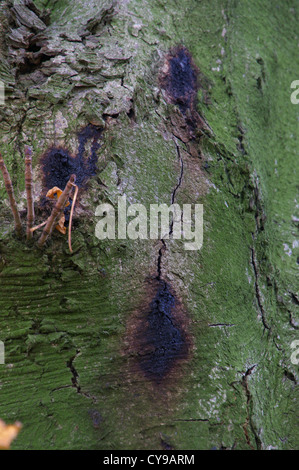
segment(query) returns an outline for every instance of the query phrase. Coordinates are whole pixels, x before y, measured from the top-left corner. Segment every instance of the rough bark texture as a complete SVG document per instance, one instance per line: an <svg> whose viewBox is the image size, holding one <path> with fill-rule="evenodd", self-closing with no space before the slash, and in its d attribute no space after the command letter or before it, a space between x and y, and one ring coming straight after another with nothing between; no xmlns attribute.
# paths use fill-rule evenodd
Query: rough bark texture
<svg viewBox="0 0 299 470"><path fill-rule="evenodd" d="M12 447L18 449L294 449L298 444L295 393L299 367L291 363L291 341L298 339L298 174L299 107L290 102L290 83L298 77L298 1L153 0L101 1L89 0L2 1L0 5L0 78L6 86L6 105L0 107L0 150L10 172L24 228L26 224L25 145L32 147L36 225L44 221L51 211L44 194L54 185L63 189L70 174L75 172L80 190L72 231L73 255L68 252L67 238L55 231L42 251L37 246L38 230L30 241L17 239L4 185L0 180L0 339L5 343L5 364L0 366L0 417L7 422L21 421L24 427ZM204 204L204 243L200 251L185 251L182 240L97 240L95 208L103 201L115 205L122 194L132 204Z"/></svg>

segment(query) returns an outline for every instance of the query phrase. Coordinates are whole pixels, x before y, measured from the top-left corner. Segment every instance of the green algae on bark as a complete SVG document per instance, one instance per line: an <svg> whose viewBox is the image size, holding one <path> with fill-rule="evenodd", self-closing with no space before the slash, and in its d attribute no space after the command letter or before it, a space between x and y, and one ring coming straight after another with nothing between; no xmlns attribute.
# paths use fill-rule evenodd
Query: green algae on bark
<svg viewBox="0 0 299 470"><path fill-rule="evenodd" d="M35 41L35 58L1 39L0 79L7 85L7 106L0 107L1 129L1 150L11 173L19 207L25 218L24 144L32 146L36 209L40 206L43 187L40 159L50 146L67 148L72 155L78 154L78 131L89 124L105 128L98 154L97 171L81 195L75 217L72 256L68 252L66 240L57 233L43 251L14 238L4 188L0 181L1 242L0 247L0 340L5 342L6 364L0 366L1 419L23 422L23 430L11 447L18 449L162 449L165 441L174 449L294 449L299 444L295 424L297 367L290 360L292 341L298 337L296 278L298 250L298 196L296 192L298 161L298 108L290 102L290 83L299 75L296 58L298 5L294 2L233 2L188 0L178 7L173 1L94 2L93 0L34 2L41 11L46 5L51 13L49 24ZM149 281L157 276L158 262L161 277L172 286L188 316L193 352L177 382L163 382L158 392L149 381L136 378L125 343L132 316L147 298ZM129 203L183 203L204 204L204 244L199 252L186 252L181 240L99 240L95 237L96 207L101 201L116 204L117 196L125 194ZM170 103L160 87L159 76L168 52L183 43L199 71L197 111L207 125L190 137L184 115L174 103ZM2 29L8 27L9 2L4 2L0 10ZM91 150L91 143L87 144L85 158Z"/></svg>

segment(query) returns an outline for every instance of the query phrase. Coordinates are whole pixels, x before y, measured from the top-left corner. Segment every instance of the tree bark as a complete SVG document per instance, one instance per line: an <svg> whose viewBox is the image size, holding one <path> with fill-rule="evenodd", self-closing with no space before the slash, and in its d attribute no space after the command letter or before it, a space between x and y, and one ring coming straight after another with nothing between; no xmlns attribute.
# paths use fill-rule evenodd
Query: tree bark
<svg viewBox="0 0 299 470"><path fill-rule="evenodd" d="M299 433L295 425L298 366L292 358L292 342L298 339L298 183L298 107L291 102L291 82L299 78L297 51L298 1L278 2L202 0L102 1L4 0L0 6L0 78L5 86L5 104L0 107L0 149L10 174L24 228L26 224L25 145L32 147L34 212L36 225L45 221L52 208L44 196L54 185L63 190L67 180L74 172L79 190L72 231L72 254L68 248L67 238L55 230L42 250L36 245L41 232L35 231L31 240L16 237L4 182L0 180L0 339L5 344L5 364L0 365L0 418L7 422L20 421L24 426L11 448L15 449L296 449ZM184 240L173 239L174 222L169 223L169 232L156 239L121 238L98 240L96 208L101 203L112 204L118 215L118 198L126 196L127 205L142 204L149 214L151 204L204 205L203 245L199 250L186 250Z"/></svg>

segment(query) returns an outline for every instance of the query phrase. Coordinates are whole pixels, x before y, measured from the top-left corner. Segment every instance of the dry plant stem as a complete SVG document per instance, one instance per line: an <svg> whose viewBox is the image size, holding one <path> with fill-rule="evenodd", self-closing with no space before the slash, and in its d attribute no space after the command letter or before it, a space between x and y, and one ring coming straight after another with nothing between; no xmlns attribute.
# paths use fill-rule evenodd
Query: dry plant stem
<svg viewBox="0 0 299 470"><path fill-rule="evenodd" d="M26 146L25 149L25 184L27 199L27 238L28 240L32 238L33 232L30 230L33 226L35 218L34 209L33 197L32 190L32 153L30 147Z"/></svg>
<svg viewBox="0 0 299 470"><path fill-rule="evenodd" d="M38 229L44 226L45 224L46 226L47 221L44 222L34 227L30 228L30 231L33 232Z"/></svg>
<svg viewBox="0 0 299 470"><path fill-rule="evenodd" d="M76 176L72 174L63 192L56 203L49 218L48 217L46 225L38 242L38 247L42 247L53 230L63 211L68 200L76 178Z"/></svg>
<svg viewBox="0 0 299 470"><path fill-rule="evenodd" d="M73 199L72 204L70 215L69 225L68 230L68 239L69 249L71 253L73 252L71 242L71 231L73 214L75 205L78 192L78 186L74 185L75 187L75 191Z"/></svg>
<svg viewBox="0 0 299 470"><path fill-rule="evenodd" d="M16 201L15 200L13 188L10 176L7 169L2 156L0 152L0 168L3 175L3 177L7 193L9 198L10 204L14 219L15 225L15 229L18 235L19 236L20 236L22 231L22 227L19 213L17 207Z"/></svg>

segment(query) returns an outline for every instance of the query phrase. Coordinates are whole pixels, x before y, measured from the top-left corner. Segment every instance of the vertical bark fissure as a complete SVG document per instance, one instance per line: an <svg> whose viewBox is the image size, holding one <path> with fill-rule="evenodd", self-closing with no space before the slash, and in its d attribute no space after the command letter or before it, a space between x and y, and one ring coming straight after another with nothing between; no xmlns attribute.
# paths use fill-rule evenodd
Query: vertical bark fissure
<svg viewBox="0 0 299 470"><path fill-rule="evenodd" d="M175 201L175 197L178 190L181 185L183 177L184 169L184 164L183 159L181 155L180 149L177 143L175 142L178 159L180 163L180 173L177 185L175 187L172 193L171 203L173 204Z"/></svg>
<svg viewBox="0 0 299 470"><path fill-rule="evenodd" d="M180 175L179 173L178 181L172 192L171 197L171 204L174 204L175 200L176 194L182 183L184 171L184 164L182 156L178 144L174 141L176 147L177 155L179 160L180 166ZM159 241L161 241L162 245L158 252L157 269L157 280L161 280L162 276L162 262L163 254L164 252L167 248L166 244L163 238ZM173 215L169 227L169 236L170 238L173 232Z"/></svg>
<svg viewBox="0 0 299 470"><path fill-rule="evenodd" d="M261 450L261 440L257 432L254 427L252 419L252 410L251 410L253 398L249 388L248 381L248 377L251 375L257 364L254 365L247 369L242 379L241 384L245 392L246 398L246 404L247 414L245 422L243 425L243 428L247 444L254 450ZM255 448L251 442L250 437L248 431L248 427L249 427L254 436L255 440Z"/></svg>
<svg viewBox="0 0 299 470"><path fill-rule="evenodd" d="M258 307L261 314L262 322L265 329L269 330L269 332L271 332L271 328L268 324L266 320L266 316L264 307L263 306L261 293L259 283L259 274L257 262L256 255L254 248L251 248L251 261L253 268L255 280L255 294L257 301Z"/></svg>
<svg viewBox="0 0 299 470"><path fill-rule="evenodd" d="M57 390L69 388L71 386L76 389L76 392L86 398L93 400L94 404L97 400L96 397L88 393L82 391L82 387L79 383L79 373L76 368L74 364L74 363L77 358L81 353L81 349L77 349L75 355L71 357L69 361L66 364L70 371L72 375L71 382L72 380L72 385L68 385L55 388L57 389L52 390L52 392Z"/></svg>
<svg viewBox="0 0 299 470"><path fill-rule="evenodd" d="M74 365L74 362L80 353L80 350L77 350L75 355L71 357L69 361L67 362L67 366L70 370L72 375L72 383L74 388L76 388L78 394L81 390L80 384L79 386L78 379L79 375Z"/></svg>

